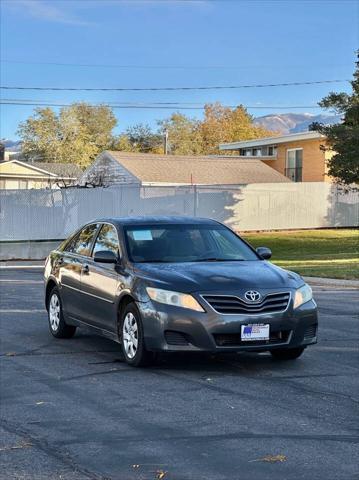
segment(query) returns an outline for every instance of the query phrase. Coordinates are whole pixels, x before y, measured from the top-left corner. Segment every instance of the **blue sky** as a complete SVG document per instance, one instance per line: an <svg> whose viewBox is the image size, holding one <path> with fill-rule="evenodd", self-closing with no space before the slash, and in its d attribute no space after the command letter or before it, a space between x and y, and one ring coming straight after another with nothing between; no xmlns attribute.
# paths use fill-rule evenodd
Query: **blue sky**
<svg viewBox="0 0 359 480"><path fill-rule="evenodd" d="M251 84L340 79L351 79L354 68L355 51L358 47L358 2L349 0L226 1L128 0L1 0L1 84L11 86L76 87L162 87ZM350 91L347 83L340 84L211 91L163 92L92 92L2 91L2 98L67 103L74 101L105 102L168 102L201 103L219 101L228 105L242 104L259 108L248 109L253 115L258 116L276 112L266 106L314 105L331 90ZM118 118L117 132L124 130L127 126L142 122L156 125L156 120L169 116L172 110L124 110L114 110ZM1 105L1 137L15 139L18 122L26 119L32 112L34 107ZM290 111L320 113L319 109L311 108L297 110L289 108L277 112ZM201 117L201 110L188 110L187 115ZM92 65L96 66L75 66L70 64ZM137 68L119 68L118 65Z"/></svg>

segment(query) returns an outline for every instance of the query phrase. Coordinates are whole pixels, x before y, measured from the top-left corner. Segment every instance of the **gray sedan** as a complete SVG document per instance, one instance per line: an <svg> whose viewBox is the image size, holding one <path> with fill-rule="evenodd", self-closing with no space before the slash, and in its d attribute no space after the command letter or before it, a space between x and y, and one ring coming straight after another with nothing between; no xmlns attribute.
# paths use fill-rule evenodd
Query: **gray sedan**
<svg viewBox="0 0 359 480"><path fill-rule="evenodd" d="M195 351L220 352L247 351L270 351L274 358L286 360L298 358L308 346L317 342L317 307L310 288L297 273L284 270L268 262L272 252L264 247L254 249L229 228L213 220L187 217L133 217L96 220L82 227L50 254L45 264L45 300L48 313L50 332L56 338L71 338L78 327L85 326L120 343L126 363L135 366L143 366L153 359L155 352Z"/></svg>

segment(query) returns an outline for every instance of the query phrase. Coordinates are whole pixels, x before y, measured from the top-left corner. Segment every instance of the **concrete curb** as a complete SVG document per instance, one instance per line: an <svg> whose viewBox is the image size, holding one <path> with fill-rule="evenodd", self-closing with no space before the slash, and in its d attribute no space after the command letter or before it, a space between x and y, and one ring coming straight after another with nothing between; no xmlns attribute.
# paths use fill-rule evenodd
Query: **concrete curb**
<svg viewBox="0 0 359 480"><path fill-rule="evenodd" d="M0 261L0 270L3 269L29 269L40 268L44 268L44 260L35 261L13 260L15 261L8 260L10 261Z"/></svg>

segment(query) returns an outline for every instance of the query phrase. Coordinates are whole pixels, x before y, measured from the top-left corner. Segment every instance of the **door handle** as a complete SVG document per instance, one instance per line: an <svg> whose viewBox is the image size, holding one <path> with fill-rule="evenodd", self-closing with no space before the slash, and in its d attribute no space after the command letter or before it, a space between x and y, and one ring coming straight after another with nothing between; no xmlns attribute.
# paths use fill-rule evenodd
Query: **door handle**
<svg viewBox="0 0 359 480"><path fill-rule="evenodd" d="M85 274L89 273L89 267L86 263L86 265L83 265L82 270L83 273Z"/></svg>

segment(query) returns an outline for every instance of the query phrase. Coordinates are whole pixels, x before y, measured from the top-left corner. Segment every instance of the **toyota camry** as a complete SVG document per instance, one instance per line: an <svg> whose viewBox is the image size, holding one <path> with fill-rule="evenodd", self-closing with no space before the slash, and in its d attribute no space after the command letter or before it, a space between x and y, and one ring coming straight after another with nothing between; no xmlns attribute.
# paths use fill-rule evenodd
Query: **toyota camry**
<svg viewBox="0 0 359 480"><path fill-rule="evenodd" d="M214 220L185 217L130 217L103 219L86 224L50 253L45 265L45 299L51 335L58 338L71 338L78 327L84 326L119 343L127 363L134 366L143 366L151 360L156 352L203 351L215 353L245 351L260 352L269 351L275 359L297 359L307 347L317 342L317 307L310 288L298 274L283 269L269 262L271 251L266 247L253 248L228 227Z"/></svg>

